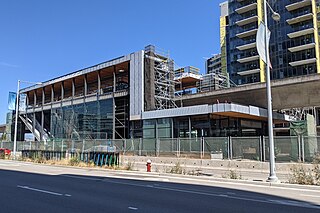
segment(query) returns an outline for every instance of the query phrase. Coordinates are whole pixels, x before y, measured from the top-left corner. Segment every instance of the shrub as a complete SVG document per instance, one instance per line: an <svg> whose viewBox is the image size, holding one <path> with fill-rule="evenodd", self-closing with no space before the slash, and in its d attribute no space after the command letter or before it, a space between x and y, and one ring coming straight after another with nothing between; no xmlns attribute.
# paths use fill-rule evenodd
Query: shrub
<svg viewBox="0 0 320 213"><path fill-rule="evenodd" d="M80 159L76 157L72 157L69 161L69 165L71 166L75 166L79 165L80 161Z"/></svg>
<svg viewBox="0 0 320 213"><path fill-rule="evenodd" d="M295 184L310 185L319 185L320 183L320 170L319 165L317 165L313 168L315 169L307 169L300 165L301 166L296 166L291 169L292 172L289 179L289 183Z"/></svg>
<svg viewBox="0 0 320 213"><path fill-rule="evenodd" d="M184 174L185 172L182 168L180 164L180 162L178 162L175 164L176 165L172 167L169 171L169 173L176 174Z"/></svg>
<svg viewBox="0 0 320 213"><path fill-rule="evenodd" d="M242 179L242 175L237 173L237 172L233 170L229 170L230 171L221 176L224 178L233 179Z"/></svg>

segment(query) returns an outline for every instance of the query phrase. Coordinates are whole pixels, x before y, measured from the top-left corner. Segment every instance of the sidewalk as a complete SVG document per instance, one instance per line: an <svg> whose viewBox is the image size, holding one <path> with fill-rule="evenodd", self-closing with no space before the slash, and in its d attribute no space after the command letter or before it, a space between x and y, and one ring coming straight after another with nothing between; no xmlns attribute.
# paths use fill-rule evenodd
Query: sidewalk
<svg viewBox="0 0 320 213"><path fill-rule="evenodd" d="M120 156L120 162L122 166L130 164L133 168L133 170L142 171L146 171L146 163L149 158L152 162L152 171L158 173L179 173L210 177L219 178L228 178L232 175L234 179L239 179L252 181L265 182L269 175L269 162L264 162L245 160L221 160L199 159L174 158L160 157L131 156L130 156ZM306 168L312 168L313 164L284 163L276 163L276 173L280 182L287 183L289 180L292 168L301 165Z"/></svg>

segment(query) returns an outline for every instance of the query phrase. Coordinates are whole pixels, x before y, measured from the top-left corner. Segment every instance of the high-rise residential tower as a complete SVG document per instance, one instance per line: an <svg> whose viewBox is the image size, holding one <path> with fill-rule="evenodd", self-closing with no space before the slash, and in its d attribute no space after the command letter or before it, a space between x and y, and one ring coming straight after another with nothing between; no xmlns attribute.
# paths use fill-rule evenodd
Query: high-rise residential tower
<svg viewBox="0 0 320 213"><path fill-rule="evenodd" d="M269 0L268 3L273 9L281 15L280 21L274 21L271 17L272 13L268 7L268 27L271 32L270 47L270 56L272 67L271 79L280 79L297 76L320 73L319 36L319 28L320 15L318 18L320 0ZM220 5L221 10L220 27L221 52L223 58L225 52L225 58L220 61L226 61L226 69L231 79L238 85L257 82L265 82L265 65L259 56L256 47L256 36L259 24L264 20L264 4L263 0L230 0ZM226 7L229 9L226 13Z"/></svg>

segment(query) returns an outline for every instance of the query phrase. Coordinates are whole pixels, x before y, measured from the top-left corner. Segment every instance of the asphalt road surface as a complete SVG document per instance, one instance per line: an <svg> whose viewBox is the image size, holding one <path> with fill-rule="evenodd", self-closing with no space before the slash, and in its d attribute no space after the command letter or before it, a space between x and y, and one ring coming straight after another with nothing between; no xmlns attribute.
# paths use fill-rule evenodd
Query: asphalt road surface
<svg viewBox="0 0 320 213"><path fill-rule="evenodd" d="M106 175L92 175L93 171L82 169L75 173L73 168L53 167L17 163L12 162L8 164L0 160L0 212L6 213L15 212L43 212L49 213L66 212L148 212L152 213L161 212L167 213L172 212L190 212L194 213L207 212L273 212L289 212L293 213L300 212L320 212L320 205L312 200L320 200L320 191L299 189L295 190L283 188L272 188L265 186L257 186L237 184L232 187L224 187L222 183L206 185L175 183L169 178L161 177L147 177L139 174L123 175L125 178L120 178L121 172L115 177L117 172L103 171ZM288 198L285 193L294 197L294 193L305 196L306 200ZM273 190L277 195L269 194Z"/></svg>

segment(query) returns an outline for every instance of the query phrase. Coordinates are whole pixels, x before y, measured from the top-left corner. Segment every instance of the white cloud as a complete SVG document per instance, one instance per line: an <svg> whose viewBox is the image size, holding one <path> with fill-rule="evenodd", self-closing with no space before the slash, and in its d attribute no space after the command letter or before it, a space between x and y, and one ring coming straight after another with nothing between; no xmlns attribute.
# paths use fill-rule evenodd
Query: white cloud
<svg viewBox="0 0 320 213"><path fill-rule="evenodd" d="M0 61L0 66L2 66L14 68L18 68L20 66L12 64L11 64L4 62Z"/></svg>

